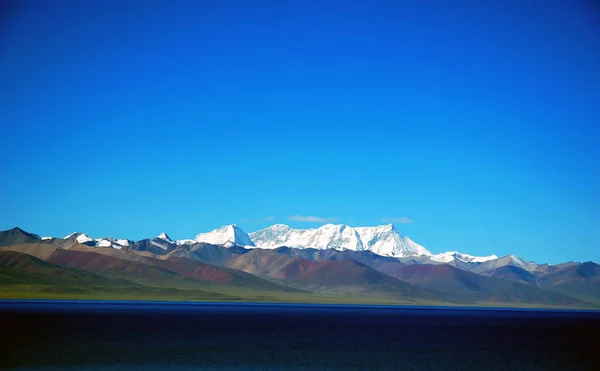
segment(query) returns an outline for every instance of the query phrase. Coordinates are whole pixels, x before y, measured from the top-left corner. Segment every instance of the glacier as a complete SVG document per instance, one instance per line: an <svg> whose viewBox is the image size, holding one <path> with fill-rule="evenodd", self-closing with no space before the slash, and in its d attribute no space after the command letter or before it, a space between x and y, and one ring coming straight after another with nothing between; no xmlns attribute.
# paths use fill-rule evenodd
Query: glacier
<svg viewBox="0 0 600 371"><path fill-rule="evenodd" d="M246 246L255 247L254 243L244 231L236 225L232 224L214 230L206 233L199 233L194 239L195 242L202 242L211 244L231 246L235 245L242 246Z"/></svg>
<svg viewBox="0 0 600 371"><path fill-rule="evenodd" d="M487 256L483 257L479 257L461 253L454 251L446 252L430 256L429 259L435 262L442 263L447 263L451 262L455 260L459 260L464 262L468 262L481 263L492 260L498 259L498 256L494 255Z"/></svg>
<svg viewBox="0 0 600 371"><path fill-rule="evenodd" d="M357 251L369 250L379 255L395 257L420 256L420 255L429 256L433 255L427 249L411 240L407 236L402 236L392 224L383 225L374 227L359 227L355 228L345 225L327 224L315 229L295 229L283 224L277 224L270 227L248 234L256 247L268 249L272 249L283 246L295 248L338 249L345 249Z"/></svg>

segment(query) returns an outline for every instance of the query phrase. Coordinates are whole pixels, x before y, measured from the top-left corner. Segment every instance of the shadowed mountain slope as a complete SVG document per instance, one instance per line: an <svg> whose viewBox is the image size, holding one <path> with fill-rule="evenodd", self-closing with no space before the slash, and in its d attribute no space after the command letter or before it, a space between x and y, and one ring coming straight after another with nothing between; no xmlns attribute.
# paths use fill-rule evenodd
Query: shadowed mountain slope
<svg viewBox="0 0 600 371"><path fill-rule="evenodd" d="M539 280L540 286L545 289L562 293L569 295L588 301L600 304L600 265L592 262L587 262L574 265L569 265L565 268L544 277Z"/></svg>
<svg viewBox="0 0 600 371"><path fill-rule="evenodd" d="M156 255L163 255L175 249L176 245L167 241L155 239L144 239L137 242L132 246L126 249L133 251L146 252Z"/></svg>
<svg viewBox="0 0 600 371"><path fill-rule="evenodd" d="M41 238L37 235L24 231L17 227L8 230L0 232L0 246L6 246L22 244L33 243L41 241Z"/></svg>
<svg viewBox="0 0 600 371"><path fill-rule="evenodd" d="M114 277L126 279L143 284L160 287L193 287L195 283L193 280L187 279L167 270L157 267L129 260L122 259L89 251L63 250L56 250L46 261L61 266L85 270L107 277Z"/></svg>
<svg viewBox="0 0 600 371"><path fill-rule="evenodd" d="M515 282L536 286L538 286L537 279L533 274L529 272L522 268L514 266L508 265L482 273L482 275Z"/></svg>
<svg viewBox="0 0 600 371"><path fill-rule="evenodd" d="M508 255L492 260L486 261L475 267L466 270L479 274L484 274L502 267L511 266L520 268L530 273L536 277L541 277L555 270L557 268L547 264L537 264L533 262L524 260L514 255Z"/></svg>
<svg viewBox="0 0 600 371"><path fill-rule="evenodd" d="M133 286L139 286L130 281L103 277L84 270L75 269L64 267L49 263L30 255L13 251L8 251L0 250L0 285L13 284L58 285L76 285L81 286L92 285Z"/></svg>
<svg viewBox="0 0 600 371"><path fill-rule="evenodd" d="M91 251L58 250L47 260L56 264L86 270L110 277L120 277L158 287L195 288L200 284L213 284L242 286L248 288L267 290L296 291L251 275L247 273L216 266L185 258L172 257L168 259L160 259L144 258L137 260L130 260ZM131 257L135 255L117 250L105 249L105 251Z"/></svg>
<svg viewBox="0 0 600 371"><path fill-rule="evenodd" d="M398 270L405 266L399 259L391 257L385 257L374 253L370 251L360 251L344 250L340 251L332 249L325 250L311 249L296 249L285 247L281 247L273 250L273 251L287 256L320 261L354 260L358 262L366 265L378 271L392 276Z"/></svg>
<svg viewBox="0 0 600 371"><path fill-rule="evenodd" d="M12 245L0 248L0 251L13 251L22 253L30 255L42 260L47 260L58 248L55 244L45 243L39 242L35 243L16 245Z"/></svg>
<svg viewBox="0 0 600 371"><path fill-rule="evenodd" d="M361 251L328 249L322 250L309 248L305 249L295 249L287 247L280 247L278 248L271 251L273 251L283 255L318 261L333 260L354 260L370 266L377 266L384 263L398 263L401 261L397 258L387 257L379 255L367 250Z"/></svg>
<svg viewBox="0 0 600 371"><path fill-rule="evenodd" d="M524 284L491 277L487 277L464 271L448 265L425 265L408 265L394 274L395 277L403 281L429 289L452 294L468 300L477 302L500 303L510 303L554 305L589 305L569 296L558 293L546 291Z"/></svg>
<svg viewBox="0 0 600 371"><path fill-rule="evenodd" d="M194 243L196 244L178 246L176 249L169 253L169 256L174 257L183 257L208 263L222 266L230 259L235 256L244 254L251 250L238 246L227 247L205 243Z"/></svg>
<svg viewBox="0 0 600 371"><path fill-rule="evenodd" d="M299 291L288 287L268 281L244 272L191 259L166 255L156 259L140 255L132 251L109 248L90 247L85 245L75 244L68 249L58 249L54 245L41 243L10 246L5 248L31 254L56 265L89 271L106 277L121 278L144 284L158 287L195 288L199 285L208 283L222 285L229 285L259 290L282 291Z"/></svg>
<svg viewBox="0 0 600 371"><path fill-rule="evenodd" d="M188 258L176 257L170 257L169 259L163 260L158 260L154 262L155 265L185 277L200 281L206 281L226 285L233 285L265 290L288 291L299 291L299 290L286 287L255 276L246 272L225 267L208 264Z"/></svg>
<svg viewBox="0 0 600 371"><path fill-rule="evenodd" d="M245 254L235 257L227 262L227 266L260 276L273 278L295 283L319 292L344 292L350 294L388 295L408 300L418 299L433 300L441 298L449 299L446 295L439 293L432 293L423 289L400 281L376 270L366 265L353 260L317 261L286 256L270 250L255 249Z"/></svg>

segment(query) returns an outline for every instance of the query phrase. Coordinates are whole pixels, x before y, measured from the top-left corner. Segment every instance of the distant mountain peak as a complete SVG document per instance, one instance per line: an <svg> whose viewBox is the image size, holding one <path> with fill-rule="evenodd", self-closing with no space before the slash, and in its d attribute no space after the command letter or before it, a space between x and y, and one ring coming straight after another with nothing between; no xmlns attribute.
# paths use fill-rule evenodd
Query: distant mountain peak
<svg viewBox="0 0 600 371"><path fill-rule="evenodd" d="M84 233L77 232L73 232L64 238L65 239L74 239L79 243L83 244L88 243L94 241L93 239Z"/></svg>
<svg viewBox="0 0 600 371"><path fill-rule="evenodd" d="M231 246L235 245L242 246L255 246L253 241L249 237L242 229L235 224L231 224L219 228L206 233L199 233L193 240L197 242L203 242L211 244L226 245Z"/></svg>
<svg viewBox="0 0 600 371"><path fill-rule="evenodd" d="M526 262L520 258L515 255L511 254L509 256L510 260L519 266L525 267L526 266L528 262Z"/></svg>
<svg viewBox="0 0 600 371"><path fill-rule="evenodd" d="M355 228L342 224L326 224L314 229L295 229L280 224L249 234L256 245L262 248L276 248L282 246L298 248L305 248L349 250L359 251L368 250L380 255L399 257L425 255L432 255L429 251L408 238L401 236L393 224L381 225L374 227L359 227Z"/></svg>
<svg viewBox="0 0 600 371"><path fill-rule="evenodd" d="M484 257L470 255L457 252L458 251L450 251L430 256L430 259L435 262L444 263L448 263L457 260L464 262L481 263L492 260L498 259L497 255L483 256Z"/></svg>
<svg viewBox="0 0 600 371"><path fill-rule="evenodd" d="M156 237L158 239L165 240L165 241L173 243L173 240L164 232L163 232Z"/></svg>
<svg viewBox="0 0 600 371"><path fill-rule="evenodd" d="M4 246L14 244L19 244L32 243L42 240L37 234L29 233L18 227L15 227L11 229L4 231L0 231L0 246Z"/></svg>
<svg viewBox="0 0 600 371"><path fill-rule="evenodd" d="M24 230L19 227L15 227L11 229L6 232L12 233L16 233L32 237L36 239L40 239L40 236L36 234L28 232Z"/></svg>

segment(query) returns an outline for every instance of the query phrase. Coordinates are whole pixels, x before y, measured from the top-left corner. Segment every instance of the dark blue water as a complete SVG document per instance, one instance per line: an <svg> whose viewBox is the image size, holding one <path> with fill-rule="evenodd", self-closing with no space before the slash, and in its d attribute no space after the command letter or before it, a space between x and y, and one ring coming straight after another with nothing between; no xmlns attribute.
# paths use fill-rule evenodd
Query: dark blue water
<svg viewBox="0 0 600 371"><path fill-rule="evenodd" d="M335 369L414 370L587 370L600 369L600 313L578 311L503 310L450 308L374 306L163 303L144 302L28 301L0 301L0 367L5 368L31 370L194 370L198 369L303 370Z"/></svg>

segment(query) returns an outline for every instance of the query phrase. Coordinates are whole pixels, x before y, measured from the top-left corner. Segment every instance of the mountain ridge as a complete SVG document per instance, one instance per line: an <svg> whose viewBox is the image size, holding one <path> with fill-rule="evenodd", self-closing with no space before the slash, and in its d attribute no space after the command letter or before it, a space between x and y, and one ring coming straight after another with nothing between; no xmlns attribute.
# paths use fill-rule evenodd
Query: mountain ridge
<svg viewBox="0 0 600 371"><path fill-rule="evenodd" d="M321 248L281 246L265 248L250 245L249 237L235 224L197 235L198 241L174 241L165 233L138 241L106 237L95 239L83 233L72 233L64 239L56 238L45 239L17 228L0 232L0 250L4 255L5 267L0 270L0 283L10 285L0 289L0 294L28 287L57 295L61 292L105 292L115 296L122 286L131 295L149 295L152 291L179 297L232 298L241 296L259 298L299 295L312 301L327 295L363 300L388 301L406 303L444 303L454 305L478 305L539 306L593 308L600 305L600 266L592 262L581 263L569 262L556 265L538 264L522 259L515 255L476 257L452 251L435 255L415 255L400 257L381 255L365 247L372 247L378 252L377 244L398 243L399 234L392 225L368 228L361 237L355 229L341 225L326 225L318 234L314 228L306 239L321 244ZM73 277L72 272L85 275L87 282L95 282L82 289L76 288L76 279L53 279L55 275ZM288 226L276 225L275 230L292 231ZM47 278L59 285L51 288L44 282ZM36 258L49 264L31 264ZM107 280L106 290L102 288L102 278ZM33 272L24 271L28 267L36 268ZM362 250L350 249L349 244ZM61 282L70 287L61 288Z"/></svg>
<svg viewBox="0 0 600 371"><path fill-rule="evenodd" d="M361 251L370 251L378 255L411 260L419 263L450 264L459 268L479 273L504 265L526 266L529 271L540 269L547 270L552 268L547 264L537 264L522 259L514 255L508 255L500 258L496 255L478 256L452 251L434 254L408 237L400 234L393 224L388 224L371 227L352 227L342 224L326 224L318 228L306 229L295 229L283 224L277 224L248 234L235 224L231 224L206 232L199 233L192 239L173 240L164 232L157 237L144 239L136 242L129 239L120 239L109 237L93 238L84 233L74 232L63 239L95 247L109 247L117 249L131 249L149 252L155 254L169 253L179 246L203 243L228 247L239 246L247 248L257 248L274 249L280 247L289 247L299 249L326 249ZM28 242L39 242L39 236L31 234L32 238L22 237ZM16 228L1 233L13 233L18 229L24 237L26 232ZM8 238L0 236L0 247ZM50 242L58 239L40 239L45 242Z"/></svg>
<svg viewBox="0 0 600 371"><path fill-rule="evenodd" d="M295 229L283 224L276 224L266 228L249 234L250 239L254 241L255 246L268 249L280 247L330 249L362 251L367 250L372 251L380 255L400 257L418 255L431 256L432 254L425 248L405 236L402 236L392 224L381 225L373 227L352 227L342 224L326 224L318 228L306 229Z"/></svg>
<svg viewBox="0 0 600 371"><path fill-rule="evenodd" d="M194 239L195 242L203 242L213 244L226 245L227 247L235 245L242 246L255 246L254 242L250 238L242 229L235 224L227 225L214 230L196 235Z"/></svg>

